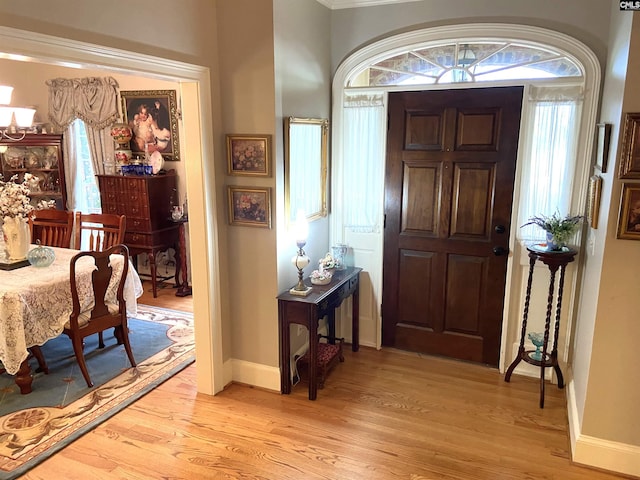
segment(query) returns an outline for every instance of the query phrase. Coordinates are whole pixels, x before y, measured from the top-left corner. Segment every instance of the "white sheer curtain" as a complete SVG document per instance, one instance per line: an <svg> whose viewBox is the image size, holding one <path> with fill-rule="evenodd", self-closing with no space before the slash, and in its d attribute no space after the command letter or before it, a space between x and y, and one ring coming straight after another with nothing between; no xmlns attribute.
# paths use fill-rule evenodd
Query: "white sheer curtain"
<svg viewBox="0 0 640 480"><path fill-rule="evenodd" d="M557 211L561 216L576 212L570 212L571 205L572 185L575 169L578 131L582 100L582 87L531 87L529 101L531 106L527 123L529 127L525 139L525 150L523 176L521 183L522 187L518 218L519 225L523 225L530 218L541 214L550 215ZM528 226L518 229L518 238L525 241L538 241L544 239L544 232L537 226Z"/></svg>
<svg viewBox="0 0 640 480"><path fill-rule="evenodd" d="M58 130L64 132L64 146L65 180L67 192L67 209L78 209L76 205L78 198L75 194L76 186L76 167L75 144L73 122L78 118L84 122L94 173L99 174L105 173L104 166L104 160L114 158L114 143L109 134L111 125L121 117L118 108L118 83L113 77L88 77L76 79L57 78L46 82L49 88L49 119Z"/></svg>
<svg viewBox="0 0 640 480"><path fill-rule="evenodd" d="M379 232L381 227L385 156L386 126L386 109L384 103L384 94L346 94L344 104L343 159L344 187L343 192L344 226L356 232Z"/></svg>

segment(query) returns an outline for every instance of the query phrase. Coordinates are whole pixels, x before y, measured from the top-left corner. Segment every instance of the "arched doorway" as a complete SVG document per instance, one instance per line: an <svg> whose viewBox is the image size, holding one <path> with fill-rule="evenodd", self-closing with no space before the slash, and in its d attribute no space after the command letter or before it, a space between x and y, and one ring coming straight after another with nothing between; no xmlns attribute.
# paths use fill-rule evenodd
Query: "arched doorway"
<svg viewBox="0 0 640 480"><path fill-rule="evenodd" d="M471 87L470 83L439 83L435 81L428 84L376 85L354 82L362 72L383 61L417 49L449 44L454 44L454 58L469 59L460 54L464 45L486 42L500 42L532 46L551 52L560 53L579 69L581 74L579 82L566 82L559 80L516 78L482 82L482 87L520 85L525 88L525 99L538 86L548 85L553 82L578 84L581 92L578 126L575 135L576 150L574 158L579 159L572 174L568 208L574 211L583 211L592 148L600 73L600 68L595 56L588 47L568 36L554 31L528 26L500 24L470 24L431 28L402 34L368 45L347 58L337 70L333 83L334 101L332 167L332 204L337 205L352 204L350 192L358 193L358 205L369 205L372 220L369 224L359 224L351 218L348 210L332 213L331 226L331 242L341 242L349 244L353 250L354 261L368 273L361 298L361 342L366 345L380 347L382 287L382 263L384 216L382 196L384 153L376 159L369 157L371 162L378 162L378 172L360 173L359 178L378 178L364 189L354 184L354 175L345 150L349 131L346 111L354 104L369 102L374 106L378 101L381 112L380 118L386 118L386 99L389 91L434 90L448 88ZM504 370L506 362L510 361L516 339L521 308L521 290L523 271L523 246L519 238L518 211L522 197L525 159L530 133L523 122L518 158L511 229L503 319L500 368ZM570 335L566 335L562 354L566 357ZM378 152L386 150L384 141L375 145ZM571 317L565 324L568 332L571 327ZM430 61L427 55L419 61ZM524 109L530 111L532 107L526 104ZM575 282L568 288L575 289Z"/></svg>

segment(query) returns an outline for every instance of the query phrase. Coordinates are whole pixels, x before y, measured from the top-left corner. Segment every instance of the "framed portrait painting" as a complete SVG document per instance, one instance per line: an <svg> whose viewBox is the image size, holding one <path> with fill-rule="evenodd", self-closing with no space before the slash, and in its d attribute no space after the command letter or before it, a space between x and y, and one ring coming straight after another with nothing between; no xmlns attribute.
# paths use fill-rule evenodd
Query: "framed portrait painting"
<svg viewBox="0 0 640 480"><path fill-rule="evenodd" d="M160 152L165 161L180 161L178 129L179 114L177 107L175 90L146 90L144 91L120 91L126 123L131 127L133 134L130 144L133 156L144 157L145 153L151 154L156 151Z"/></svg>
<svg viewBox="0 0 640 480"><path fill-rule="evenodd" d="M620 163L619 178L626 179L636 179L640 178L640 113L626 113L625 118L623 136L621 161Z"/></svg>
<svg viewBox="0 0 640 480"><path fill-rule="evenodd" d="M618 229L617 238L626 239L640 240L640 184L636 183L623 183L622 188L620 212L618 223Z"/></svg>
<svg viewBox="0 0 640 480"><path fill-rule="evenodd" d="M251 135L231 134L226 136L228 168L228 174L233 175L256 176L267 177L271 176L271 135Z"/></svg>
<svg viewBox="0 0 640 480"><path fill-rule="evenodd" d="M229 223L232 225L271 228L271 188L251 187L229 186L228 191Z"/></svg>

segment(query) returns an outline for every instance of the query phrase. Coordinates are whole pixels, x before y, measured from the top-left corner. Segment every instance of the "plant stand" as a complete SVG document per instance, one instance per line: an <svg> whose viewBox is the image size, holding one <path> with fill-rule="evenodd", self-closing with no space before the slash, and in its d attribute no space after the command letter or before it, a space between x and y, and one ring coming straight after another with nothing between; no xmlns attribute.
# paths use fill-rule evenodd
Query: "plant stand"
<svg viewBox="0 0 640 480"><path fill-rule="evenodd" d="M517 356L508 368L504 379L508 383L515 368L523 359L527 363L540 367L540 408L544 408L545 378L545 368L552 367L558 379L558 388L564 388L564 379L557 358L557 348L563 289L566 265L574 260L577 251L567 248L560 251L552 251L540 246L534 245L528 247L530 264L525 301L520 342ZM527 323L534 269L537 259L541 261L549 268L550 278L543 345L541 358L538 360L532 357L536 350L525 350L524 344L527 333ZM551 319L554 301L555 283L556 274L560 268L560 275L555 312L555 320L553 336L553 345L550 353L547 353L548 344L550 337L550 331Z"/></svg>

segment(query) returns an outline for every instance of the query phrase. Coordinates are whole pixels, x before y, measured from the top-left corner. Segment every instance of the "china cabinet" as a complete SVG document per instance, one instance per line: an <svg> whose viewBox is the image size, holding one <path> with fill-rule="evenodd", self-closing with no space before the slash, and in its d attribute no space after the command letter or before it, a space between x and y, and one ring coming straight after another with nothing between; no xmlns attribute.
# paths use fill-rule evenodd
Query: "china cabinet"
<svg viewBox="0 0 640 480"><path fill-rule="evenodd" d="M29 184L31 202L35 207L42 201L54 201L56 209L66 209L66 196L64 170L62 151L62 135L56 134L26 134L22 140L9 140L3 137L0 141L0 172L6 181L17 175L17 181L22 183L25 173L31 173L34 177Z"/></svg>

